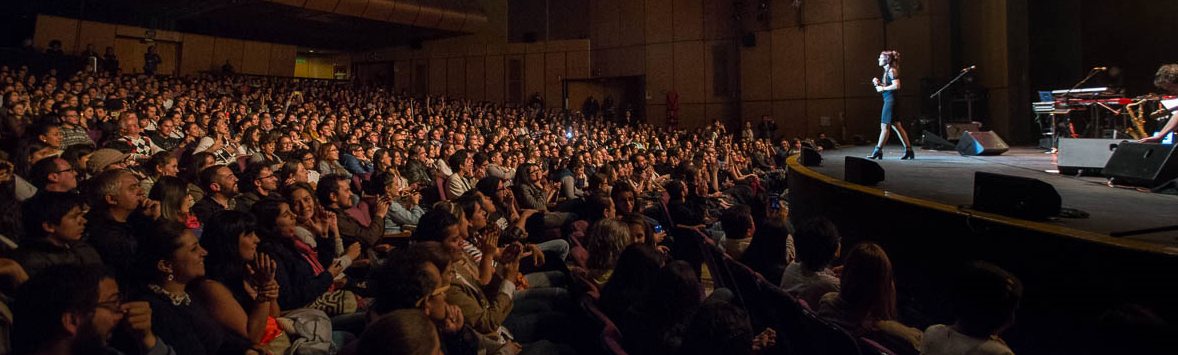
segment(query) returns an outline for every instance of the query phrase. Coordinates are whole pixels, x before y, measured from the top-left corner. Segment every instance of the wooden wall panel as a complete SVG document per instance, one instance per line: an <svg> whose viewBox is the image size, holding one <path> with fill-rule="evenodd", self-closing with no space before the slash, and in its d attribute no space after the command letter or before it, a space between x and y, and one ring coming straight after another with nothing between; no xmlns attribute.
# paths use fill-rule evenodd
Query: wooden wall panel
<svg viewBox="0 0 1178 355"><path fill-rule="evenodd" d="M465 63L466 85L466 97L471 100L480 101L485 100L486 96L486 61L484 56L475 56L473 57L466 57Z"/></svg>
<svg viewBox="0 0 1178 355"><path fill-rule="evenodd" d="M432 95L443 95L446 91L447 79L446 75L447 67L447 62L445 58L436 58L429 60L428 68L429 72L428 79L428 92Z"/></svg>
<svg viewBox="0 0 1178 355"><path fill-rule="evenodd" d="M680 103L679 120L679 127L688 129L692 129L703 126L711 122L706 116L705 108L703 103Z"/></svg>
<svg viewBox="0 0 1178 355"><path fill-rule="evenodd" d="M448 96L464 97L466 92L466 85L465 60L461 57L456 57L447 59L447 71L446 75L447 81L447 87L446 92Z"/></svg>
<svg viewBox="0 0 1178 355"><path fill-rule="evenodd" d="M244 41L244 47L243 64L238 70L242 73L249 74L266 75L269 71L269 67L271 56L272 44L264 42Z"/></svg>
<svg viewBox="0 0 1178 355"><path fill-rule="evenodd" d="M847 98L845 101L847 136L851 136L859 134L870 140L875 140L879 132L881 111L883 102L881 97L874 97L870 98ZM892 112L898 114L897 110Z"/></svg>
<svg viewBox="0 0 1178 355"><path fill-rule="evenodd" d="M851 20L870 19L881 18L881 13L879 10L878 0L842 0L842 20ZM928 3L926 1L922 3Z"/></svg>
<svg viewBox="0 0 1178 355"><path fill-rule="evenodd" d="M525 98L530 97L534 93L539 93L544 96L544 53L533 53L525 55L524 66L524 91L523 93Z"/></svg>
<svg viewBox="0 0 1178 355"><path fill-rule="evenodd" d="M871 77L877 77L882 78L883 69L878 66L878 56L883 49L885 37L879 29L884 25L881 19L873 19L871 20L856 20L843 22L843 44L844 60L843 64L845 95L849 97L867 97L878 96L871 83ZM907 54L901 51L901 59L907 61Z"/></svg>
<svg viewBox="0 0 1178 355"><path fill-rule="evenodd" d="M218 37L214 39L214 48L212 64L213 67L220 67L227 61L235 68L239 69L243 67L244 51L244 41L241 40Z"/></svg>
<svg viewBox="0 0 1178 355"><path fill-rule="evenodd" d="M723 40L719 41L705 41L704 48L705 60L704 64L705 82L705 102L727 102L737 100L735 96L741 89L739 84L742 74L740 64L741 60L740 45L732 40ZM765 73L768 74L768 51L766 51L766 65L762 68L766 69Z"/></svg>
<svg viewBox="0 0 1178 355"><path fill-rule="evenodd" d="M668 91L674 91L674 84L673 75L674 71L673 50L673 46L671 43L647 44L645 53L646 63L646 82L647 96L656 97L660 100L664 100L666 98L662 96Z"/></svg>
<svg viewBox="0 0 1178 355"><path fill-rule="evenodd" d="M505 65L505 57L501 55L486 56L486 100L494 102L503 102L506 97L505 92L506 88Z"/></svg>
<svg viewBox="0 0 1178 355"><path fill-rule="evenodd" d="M932 75L941 76L952 73L955 69L950 67L951 63L950 50L951 43L950 36L950 24L948 16L935 15L930 18L930 40L932 67Z"/></svg>
<svg viewBox="0 0 1178 355"><path fill-rule="evenodd" d="M641 45L645 43L644 27L645 7L643 1L631 0L623 1L619 4L618 41L618 45L624 46Z"/></svg>
<svg viewBox="0 0 1178 355"><path fill-rule="evenodd" d="M674 37L672 24L673 20L672 7L672 0L646 0L644 8L645 22L645 30L644 32L646 43L659 43L671 41Z"/></svg>
<svg viewBox="0 0 1178 355"><path fill-rule="evenodd" d="M143 73L143 68L144 60L143 55L146 50L146 45L135 39L119 37L115 41L115 54L119 61L119 66L124 74Z"/></svg>
<svg viewBox="0 0 1178 355"><path fill-rule="evenodd" d="M566 52L566 75L568 79L581 79L590 77L590 50L584 50L582 51Z"/></svg>
<svg viewBox="0 0 1178 355"><path fill-rule="evenodd" d="M393 65L394 89L396 93L407 92L412 90L412 65L411 61L405 60L400 60L398 61L394 61Z"/></svg>
<svg viewBox="0 0 1178 355"><path fill-rule="evenodd" d="M703 41L690 41L688 42L675 42L673 46L674 54L673 88L680 93L680 101L685 103L704 102L704 77Z"/></svg>
<svg viewBox="0 0 1178 355"><path fill-rule="evenodd" d="M106 23L87 21L80 21L79 26L76 54L85 51L87 45L94 45L94 51L101 55L105 53L105 48L114 46L115 34L116 25Z"/></svg>
<svg viewBox="0 0 1178 355"><path fill-rule="evenodd" d="M799 23L799 13L800 9L783 2L774 2L770 7L771 14L770 23L770 28L775 29L793 27L797 26Z"/></svg>
<svg viewBox="0 0 1178 355"><path fill-rule="evenodd" d="M803 7L803 21L807 24L812 24L838 21L842 20L842 2L845 0L821 0L817 1L805 1ZM808 31L814 30L812 27Z"/></svg>
<svg viewBox="0 0 1178 355"><path fill-rule="evenodd" d="M741 120L740 115L741 107L739 103L731 102L733 103L711 103L705 104L705 115L706 122L710 123L714 120L719 120L722 122L736 122Z"/></svg>
<svg viewBox="0 0 1178 355"><path fill-rule="evenodd" d="M930 45L932 38L929 30L931 25L931 18L927 16L914 16L889 23L887 27L887 43L890 48L901 52L901 74L903 78L911 79L907 81L909 86L904 86L902 81L902 92L916 93L919 88L919 78L927 77L933 75L932 52Z"/></svg>
<svg viewBox="0 0 1178 355"><path fill-rule="evenodd" d="M340 0L307 0L306 4L303 7L307 9L327 12L331 12L335 9L337 5Z"/></svg>
<svg viewBox="0 0 1178 355"><path fill-rule="evenodd" d="M595 1L592 9L593 17L591 29L596 35L591 41L596 42L598 48L610 48L618 46L620 36L619 31L621 14L618 8L620 3L627 0L601 0Z"/></svg>
<svg viewBox="0 0 1178 355"><path fill-rule="evenodd" d="M675 41L697 40L702 38L703 30L702 0L673 0L672 9L672 18L673 37Z"/></svg>
<svg viewBox="0 0 1178 355"><path fill-rule="evenodd" d="M37 49L43 51L48 47L50 42L54 40L61 41L63 50L67 54L73 54L76 47L79 21L75 19L44 15L38 15L34 29L33 46Z"/></svg>
<svg viewBox="0 0 1178 355"><path fill-rule="evenodd" d="M157 41L153 44L156 48L156 52L160 55L161 63L158 64L156 72L157 74L166 75L173 75L177 73L177 68L179 61L180 44L177 42L171 42ZM146 48L144 50L146 53Z"/></svg>
<svg viewBox="0 0 1178 355"><path fill-rule="evenodd" d="M562 81L565 77L566 61L566 56L564 52L545 53L544 86L545 88L544 94L546 107L562 107Z"/></svg>
<svg viewBox="0 0 1178 355"><path fill-rule="evenodd" d="M772 76L773 96L774 100L791 99L801 99L806 97L806 64L805 53L806 53L804 32L796 28L773 29L771 37L772 57Z"/></svg>
<svg viewBox="0 0 1178 355"><path fill-rule="evenodd" d="M772 89L774 77L771 55L773 51L770 41L764 41L753 47L740 47L741 98L748 101L767 100L771 99L773 93ZM759 32L759 36L764 39L768 39L772 36L766 36L764 32Z"/></svg>
<svg viewBox="0 0 1178 355"><path fill-rule="evenodd" d="M666 127L666 105L662 104L651 104L646 106L646 114L645 116L648 123L656 127ZM656 102L665 103L665 97L654 98L658 101Z"/></svg>
<svg viewBox="0 0 1178 355"><path fill-rule="evenodd" d="M340 0L335 10L336 13L355 17L360 17L368 5L369 0ZM378 1L385 1L383 0L375 0Z"/></svg>
<svg viewBox="0 0 1178 355"><path fill-rule="evenodd" d="M807 121L807 100L780 100L778 101L773 101L772 113L772 117L779 126L778 134L785 138L806 137ZM760 116L747 116L745 117L756 118Z"/></svg>
<svg viewBox="0 0 1178 355"><path fill-rule="evenodd" d="M733 19L733 14L734 8L730 2L720 1L705 1L702 2L703 30L702 34L704 39L715 39L734 38L737 34L737 25Z"/></svg>
<svg viewBox="0 0 1178 355"><path fill-rule="evenodd" d="M192 34L185 34L183 38L184 41L181 46L180 73L183 75L188 75L212 69L214 47L214 37Z"/></svg>
<svg viewBox="0 0 1178 355"><path fill-rule="evenodd" d="M741 121L750 120L756 125L757 120L763 115L773 115L773 103L769 101L746 101L741 103Z"/></svg>
<svg viewBox="0 0 1178 355"><path fill-rule="evenodd" d="M805 55L807 86L807 98L826 98L843 97L843 70L842 25L838 23L826 23L808 26L805 35Z"/></svg>
<svg viewBox="0 0 1178 355"><path fill-rule="evenodd" d="M293 45L277 44L273 44L271 48L271 61L268 66L269 70L269 75L278 76L293 76L296 57L297 55L297 47Z"/></svg>
<svg viewBox="0 0 1178 355"><path fill-rule="evenodd" d="M845 112L843 99L812 99L807 101L807 115L805 137L816 137L819 132L825 132L837 136L841 135L841 128L843 124L841 117ZM822 123L829 123L825 125Z"/></svg>
<svg viewBox="0 0 1178 355"><path fill-rule="evenodd" d="M384 0L371 0L361 16L370 19L380 21L385 21L390 15L395 5L394 1Z"/></svg>

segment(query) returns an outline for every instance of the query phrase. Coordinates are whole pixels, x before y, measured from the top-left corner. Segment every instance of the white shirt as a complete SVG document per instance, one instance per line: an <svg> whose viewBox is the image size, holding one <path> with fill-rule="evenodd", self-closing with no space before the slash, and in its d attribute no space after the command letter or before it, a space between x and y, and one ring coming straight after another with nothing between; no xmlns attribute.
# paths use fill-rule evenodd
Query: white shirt
<svg viewBox="0 0 1178 355"><path fill-rule="evenodd" d="M807 275L800 262L795 262L787 266L783 274L780 287L792 296L805 301L811 308L816 308L822 296L830 292L838 292L840 289L839 285L840 281L829 268Z"/></svg>
<svg viewBox="0 0 1178 355"><path fill-rule="evenodd" d="M1013 355L1013 351L1002 341L995 339L984 339L976 338L959 333L949 326L938 324L929 327L923 334L921 344L921 353L925 355Z"/></svg>

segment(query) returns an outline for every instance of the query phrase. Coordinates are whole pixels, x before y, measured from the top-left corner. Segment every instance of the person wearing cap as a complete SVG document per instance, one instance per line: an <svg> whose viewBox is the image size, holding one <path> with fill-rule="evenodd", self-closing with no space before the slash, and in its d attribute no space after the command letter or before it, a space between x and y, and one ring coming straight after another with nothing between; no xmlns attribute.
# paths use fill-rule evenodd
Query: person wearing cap
<svg viewBox="0 0 1178 355"><path fill-rule="evenodd" d="M121 152L111 148L105 148L94 151L90 156L86 164L86 170L93 176L110 169L121 169L126 167L126 162L131 156L130 154Z"/></svg>

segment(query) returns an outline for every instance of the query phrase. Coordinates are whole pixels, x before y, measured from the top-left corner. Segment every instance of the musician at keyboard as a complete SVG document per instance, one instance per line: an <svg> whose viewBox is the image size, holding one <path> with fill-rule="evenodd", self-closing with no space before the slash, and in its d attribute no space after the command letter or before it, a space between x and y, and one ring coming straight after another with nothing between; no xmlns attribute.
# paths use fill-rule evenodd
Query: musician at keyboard
<svg viewBox="0 0 1178 355"><path fill-rule="evenodd" d="M1160 67L1156 73L1154 83L1156 87L1167 91L1172 94L1178 94L1178 64L1167 64ZM1146 143L1155 143L1160 142L1169 134L1175 131L1178 126L1178 120L1174 116L1178 115L1174 112L1178 111L1178 104L1173 104L1169 105L1163 105L1170 113L1170 118L1163 128L1155 135L1141 139L1137 142Z"/></svg>

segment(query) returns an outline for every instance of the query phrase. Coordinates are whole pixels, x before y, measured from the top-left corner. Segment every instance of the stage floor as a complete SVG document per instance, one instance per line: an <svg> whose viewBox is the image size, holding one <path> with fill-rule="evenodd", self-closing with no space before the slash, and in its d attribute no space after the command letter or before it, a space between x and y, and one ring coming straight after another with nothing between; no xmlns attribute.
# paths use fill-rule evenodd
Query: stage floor
<svg viewBox="0 0 1178 355"><path fill-rule="evenodd" d="M917 150L915 160L898 160L903 151L901 146L888 146L883 161L875 160L885 169L885 180L873 187L892 193L953 206L971 205L972 201L974 171L980 171L1033 178L1052 184L1062 197L1062 207L1080 210L1089 214L1089 218L1054 218L1046 223L1067 228L1103 234L1114 232L1168 226L1178 224L1178 196L1139 191L1133 188L1109 187L1103 177L1080 177L1059 175L1056 169L1055 156L1035 147L1012 147L1008 152L998 156L961 156L955 151ZM810 169L830 177L844 179L844 156L864 157L871 153L873 146L848 146L822 152L823 164ZM1178 230L1134 236L1124 238L1160 245L1164 247L1178 247Z"/></svg>

